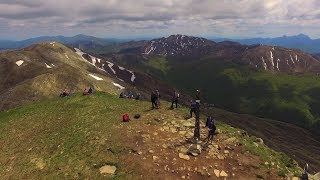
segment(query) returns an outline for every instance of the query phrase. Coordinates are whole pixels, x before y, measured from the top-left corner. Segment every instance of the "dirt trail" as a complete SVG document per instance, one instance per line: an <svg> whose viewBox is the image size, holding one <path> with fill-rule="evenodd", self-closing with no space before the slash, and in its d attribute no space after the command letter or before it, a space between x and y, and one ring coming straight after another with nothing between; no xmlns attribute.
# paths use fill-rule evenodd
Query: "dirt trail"
<svg viewBox="0 0 320 180"><path fill-rule="evenodd" d="M193 145L187 141L193 134L193 119L186 120L182 117L178 116L173 110L162 114L167 115L155 119L151 112L144 114L142 118L138 120L134 120L118 127L120 129L127 132L127 137L133 138L127 141L128 145L132 149L132 153L124 156L123 159L133 163L140 167L143 173L142 178L156 179L160 178L165 179L224 179L224 175L229 179L245 179L247 180L260 178L269 179L281 179L277 174L277 167L265 168L259 165L264 163L258 157L248 153L237 139L242 135L239 131L239 137L229 137L222 132L215 137L213 144L208 146L202 150L201 154L195 156L187 155L188 148ZM202 126L201 136L204 140L207 135L207 130ZM203 146L206 143L202 142Z"/></svg>

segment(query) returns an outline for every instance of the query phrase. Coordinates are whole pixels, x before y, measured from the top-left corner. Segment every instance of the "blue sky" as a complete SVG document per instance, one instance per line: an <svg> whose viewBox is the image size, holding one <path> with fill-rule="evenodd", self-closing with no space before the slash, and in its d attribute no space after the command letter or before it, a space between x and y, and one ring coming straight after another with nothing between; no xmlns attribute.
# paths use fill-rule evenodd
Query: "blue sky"
<svg viewBox="0 0 320 180"><path fill-rule="evenodd" d="M313 38L320 38L320 1L316 0L155 0L69 0L56 0L52 1L36 0L1 0L0 5L0 39L12 39L16 40L45 35L61 35L70 36L78 34L84 34L102 37L116 38L139 37L153 37L166 36L172 34L180 34L193 35L207 37L227 37L232 38L255 37L272 37L286 35L293 35L301 33L307 34Z"/></svg>

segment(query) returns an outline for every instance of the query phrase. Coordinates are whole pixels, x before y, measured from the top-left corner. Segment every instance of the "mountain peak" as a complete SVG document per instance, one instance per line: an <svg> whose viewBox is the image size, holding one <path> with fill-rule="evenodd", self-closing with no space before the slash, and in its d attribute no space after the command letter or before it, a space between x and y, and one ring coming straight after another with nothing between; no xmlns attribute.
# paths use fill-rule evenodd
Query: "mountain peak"
<svg viewBox="0 0 320 180"><path fill-rule="evenodd" d="M295 36L293 36L293 37L301 39L310 39L310 37L309 36L302 33L299 34Z"/></svg>
<svg viewBox="0 0 320 180"><path fill-rule="evenodd" d="M215 43L204 38L190 36L178 34L174 35L170 35L169 37L163 37L158 39L154 39L150 41L144 46L142 50L142 54L148 55L181 56L196 56L202 54L207 54L209 53L211 48Z"/></svg>

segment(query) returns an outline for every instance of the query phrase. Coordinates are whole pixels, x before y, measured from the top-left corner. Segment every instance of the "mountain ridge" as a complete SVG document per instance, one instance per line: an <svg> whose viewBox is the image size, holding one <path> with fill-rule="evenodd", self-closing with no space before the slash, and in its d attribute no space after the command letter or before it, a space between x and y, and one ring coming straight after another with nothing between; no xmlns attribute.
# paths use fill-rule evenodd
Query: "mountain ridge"
<svg viewBox="0 0 320 180"><path fill-rule="evenodd" d="M301 34L291 36L287 36L285 35L280 37L266 38L246 38L242 39L222 38L212 38L212 40L219 42L227 40L238 42L245 45L251 45L258 44L269 45L280 46L288 48L293 48L300 49L309 53L315 54L320 52L320 47L319 49L320 43L320 39L312 39L307 35L301 33Z"/></svg>

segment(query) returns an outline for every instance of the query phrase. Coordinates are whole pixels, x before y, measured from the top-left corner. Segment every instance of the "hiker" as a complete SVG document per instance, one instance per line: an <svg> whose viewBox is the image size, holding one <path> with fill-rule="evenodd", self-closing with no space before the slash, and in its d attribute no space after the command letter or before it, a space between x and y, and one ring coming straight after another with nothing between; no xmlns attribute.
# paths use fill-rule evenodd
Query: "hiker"
<svg viewBox="0 0 320 180"><path fill-rule="evenodd" d="M90 87L88 91L88 94L93 94L93 88Z"/></svg>
<svg viewBox="0 0 320 180"><path fill-rule="evenodd" d="M308 180L308 169L309 167L307 162L304 168L304 170L301 177L301 180Z"/></svg>
<svg viewBox="0 0 320 180"><path fill-rule="evenodd" d="M134 96L132 92L130 91L129 90L128 97L129 99L133 99Z"/></svg>
<svg viewBox="0 0 320 180"><path fill-rule="evenodd" d="M174 109L174 103L176 106L177 109L178 107L178 100L180 96L178 92L174 91L172 99L172 103L171 108Z"/></svg>
<svg viewBox="0 0 320 180"><path fill-rule="evenodd" d="M213 139L216 129L216 127L213 120L211 116L208 116L207 119L206 123L206 127L208 127L208 134L207 141L209 144L209 140L212 144Z"/></svg>
<svg viewBox="0 0 320 180"><path fill-rule="evenodd" d="M191 99L190 112L190 118L192 118L192 114L195 113L196 109L196 102L192 100Z"/></svg>
<svg viewBox="0 0 320 180"><path fill-rule="evenodd" d="M88 94L87 89L84 89L83 94L83 96L89 95L89 92Z"/></svg>
<svg viewBox="0 0 320 180"><path fill-rule="evenodd" d="M136 98L135 96L135 100L140 100L141 95L139 94L141 93L137 93Z"/></svg>
<svg viewBox="0 0 320 180"><path fill-rule="evenodd" d="M152 90L151 97L152 109L157 108L157 103L156 105L157 97L157 96L155 92L153 91Z"/></svg>
<svg viewBox="0 0 320 180"><path fill-rule="evenodd" d="M60 97L63 97L70 96L70 90L69 92L66 88L60 95Z"/></svg>
<svg viewBox="0 0 320 180"><path fill-rule="evenodd" d="M195 100L198 105L200 105L200 90L196 90L196 100Z"/></svg>
<svg viewBox="0 0 320 180"><path fill-rule="evenodd" d="M119 98L125 98L124 92L121 92L119 96Z"/></svg>

